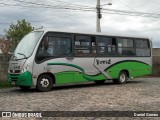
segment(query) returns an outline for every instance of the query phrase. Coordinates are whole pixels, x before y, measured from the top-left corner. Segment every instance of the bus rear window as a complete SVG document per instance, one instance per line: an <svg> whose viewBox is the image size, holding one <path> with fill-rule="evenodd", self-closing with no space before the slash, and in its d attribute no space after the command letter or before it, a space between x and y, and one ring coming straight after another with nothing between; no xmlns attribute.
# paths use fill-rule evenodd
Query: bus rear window
<svg viewBox="0 0 160 120"><path fill-rule="evenodd" d="M150 50L149 41L148 40L144 40L139 39L135 40L135 46L136 52L136 56L150 56Z"/></svg>

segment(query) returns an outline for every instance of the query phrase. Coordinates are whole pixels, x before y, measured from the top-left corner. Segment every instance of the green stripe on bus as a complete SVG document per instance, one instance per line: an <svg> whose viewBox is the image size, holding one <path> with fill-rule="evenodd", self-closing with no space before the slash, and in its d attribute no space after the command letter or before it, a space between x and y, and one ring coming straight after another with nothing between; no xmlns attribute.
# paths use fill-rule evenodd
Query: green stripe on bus
<svg viewBox="0 0 160 120"><path fill-rule="evenodd" d="M47 65L62 65L67 66L74 67L80 70L81 70L83 77L84 78L87 80L92 81L94 81L100 79L105 79L104 75L102 74L100 74L96 76L88 75L84 73L84 69L76 65L67 63L47 63ZM100 76L100 77L99 78L99 76ZM103 77L102 78L102 76L103 76ZM65 78L65 77L64 76L64 78Z"/></svg>
<svg viewBox="0 0 160 120"><path fill-rule="evenodd" d="M70 83L79 82L83 82L92 81L103 80L107 79L102 75L104 74L100 74L96 76L89 76L77 71L66 71L62 72L59 72L54 74L56 79L56 82L55 80L56 84L59 84Z"/></svg>
<svg viewBox="0 0 160 120"><path fill-rule="evenodd" d="M150 74L151 74L152 70L152 67L149 65L148 64L137 61L121 61L123 62L118 62L112 65L105 69L105 72L113 78L111 79L117 79L119 75L119 72L123 70L127 70L129 74L129 77L136 77L145 75ZM74 71L65 71L57 73L55 73L56 77L57 79L58 77L57 83L62 83L60 82L66 80L66 83L71 83L71 81L78 82L85 81L89 80L87 81L105 80L107 78L101 73L93 75L88 75L84 73L84 69L76 65L67 63L49 63L46 65L61 65L73 67L79 69L82 73ZM73 78L73 80L68 80L69 78Z"/></svg>
<svg viewBox="0 0 160 120"><path fill-rule="evenodd" d="M123 60L122 62L118 62L110 66L105 70L113 79L117 79L119 75L119 72L122 70L127 70L129 74L129 77L135 77L151 74L152 72L152 67L149 65L148 64L136 61L129 62L128 60L128 62L126 61L124 62Z"/></svg>

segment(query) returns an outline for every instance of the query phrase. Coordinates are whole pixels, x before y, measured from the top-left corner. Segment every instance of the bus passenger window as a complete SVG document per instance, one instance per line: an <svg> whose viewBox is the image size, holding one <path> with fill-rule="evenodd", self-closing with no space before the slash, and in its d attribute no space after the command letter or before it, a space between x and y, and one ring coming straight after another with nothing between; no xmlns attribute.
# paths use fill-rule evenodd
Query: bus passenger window
<svg viewBox="0 0 160 120"><path fill-rule="evenodd" d="M114 38L102 36L98 36L97 39L98 55L101 56L112 56L116 54L116 40Z"/></svg>
<svg viewBox="0 0 160 120"><path fill-rule="evenodd" d="M133 42L133 39L127 38L117 38L118 46L118 54L121 56L134 56L135 54Z"/></svg>
<svg viewBox="0 0 160 120"><path fill-rule="evenodd" d="M81 35L76 35L75 38L75 43L74 41L75 49L74 47L75 51L75 56L95 56L96 52L95 39L94 35L93 37L89 36Z"/></svg>

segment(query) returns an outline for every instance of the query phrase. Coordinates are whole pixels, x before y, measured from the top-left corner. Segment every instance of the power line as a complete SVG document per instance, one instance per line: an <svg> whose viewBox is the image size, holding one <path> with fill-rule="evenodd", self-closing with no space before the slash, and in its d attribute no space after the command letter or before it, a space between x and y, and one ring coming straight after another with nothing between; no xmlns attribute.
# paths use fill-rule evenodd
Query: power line
<svg viewBox="0 0 160 120"><path fill-rule="evenodd" d="M134 16L147 17L151 17L151 16L141 15L131 14L127 13L129 14L125 13L121 13L108 11L102 11L102 13L112 14L121 15ZM160 17L156 16L152 16L154 18L160 18Z"/></svg>
<svg viewBox="0 0 160 120"><path fill-rule="evenodd" d="M90 8L94 8L94 6L82 5L81 5L74 3L66 2L59 0L54 0L52 1L59 2L61 3L59 4L64 4L64 3L75 6L84 7Z"/></svg>
<svg viewBox="0 0 160 120"><path fill-rule="evenodd" d="M138 12L128 11L122 10L108 9L104 9L103 7L103 11L112 11L118 14L122 14L122 12L124 16L124 14L128 15L131 14L134 16L143 16L148 17L159 18L160 16L160 14L150 13ZM50 8L55 9L65 9L69 10L82 11L95 12L95 9L88 9L90 8L86 9L86 8L84 9L80 8L82 9L78 8L63 7L65 8L50 5L40 4L39 2L39 4L31 2L26 2L24 3L28 3L40 6L45 5L42 7L47 8L48 8L52 9ZM9 5L10 6L11 5L12 6L27 7L27 8L30 6L23 6L25 5L21 6L14 4L0 3L0 4L7 5L5 6ZM22 2L24 1L18 0ZM135 15L133 15L134 13Z"/></svg>
<svg viewBox="0 0 160 120"><path fill-rule="evenodd" d="M160 14L151 13L139 12L128 11L124 10L110 9L103 9L103 11L114 12L118 14L121 14L126 15L124 14L128 15L139 16L151 17L156 18L160 18Z"/></svg>
<svg viewBox="0 0 160 120"><path fill-rule="evenodd" d="M30 2L18 1L21 3L22 2L27 4L27 6L23 4L24 5L20 4L22 5L16 4L2 3L0 3L1 4L6 6L10 6L25 7L35 7L35 5L42 8L46 8L59 9L72 10L79 11L77 10L86 11L91 11L95 9L91 8L93 9L89 8L76 8L68 6L67 7L63 6L59 6L55 5L56 6L46 4L36 3Z"/></svg>
<svg viewBox="0 0 160 120"><path fill-rule="evenodd" d="M135 9L127 4L120 0L119 0L122 4L135 11L138 12L136 9ZM158 23L158 22L150 18L149 17L150 20L155 22ZM141 13L143 12L139 12L140 13ZM154 18L156 18L155 16Z"/></svg>
<svg viewBox="0 0 160 120"><path fill-rule="evenodd" d="M63 6L64 3L67 3L67 2L60 3L62 4L60 5L55 5L40 3L31 2L27 1L19 0L15 2L19 3L23 3L24 6L24 3L28 5L36 5L42 7L46 7L44 8L48 7L51 8L49 7L53 7L55 8L53 9L58 8L64 9L62 8L67 9L72 8L73 6L74 5L75 8L76 7L78 9L82 8L85 9L94 9L94 7L89 6L75 5L76 4L70 5L72 4L70 3L67 4L70 4L66 7L67 6ZM53 1L57 2L61 2L58 0L54 1L56 0ZM45 2L47 2L46 0Z"/></svg>
<svg viewBox="0 0 160 120"><path fill-rule="evenodd" d="M82 9L78 8L71 8L67 6L68 7L53 5L55 6L51 5L38 3L30 2L25 2L21 0L18 0L19 2L24 3L35 5L37 5L41 7L43 5L44 8L61 9L75 10L88 11L95 11L95 7L94 9L92 8L93 9L89 8L84 8L86 9L82 8L84 9L80 8ZM124 11L120 10L108 9L102 9L104 10L118 12L128 13L143 14L156 15L160 15L160 14L149 13L139 12L126 11L122 10ZM14 4L0 3L0 4L7 5L15 6L19 6L21 5ZM22 5L20 6L22 7L28 7L30 6L25 6L24 4Z"/></svg>
<svg viewBox="0 0 160 120"><path fill-rule="evenodd" d="M60 6L56 5L57 4L53 5L49 3L51 2L46 2L47 4L42 3L38 3L25 1L19 0L15 2L16 1L12 1L9 3L8 4L5 0L2 0L0 3L0 5L10 6L26 8L33 8L37 7L40 8L44 8L52 10L56 10L57 9L61 10L65 9L66 10L70 10L76 12L95 12L95 7L93 10L93 7L87 6L80 5L76 4L78 6L82 6L80 7L71 7L71 5L69 6L63 6L64 4ZM149 17L156 18L160 18L160 14L153 13L149 13L139 12L133 9L135 8L132 8L132 9L137 12L123 10L109 9L103 9L105 8L101 9L104 10L101 12L111 14L123 15L134 16ZM64 17L57 17L59 18L43 19L44 20L30 21L33 22L38 22L48 20L62 18ZM56 3L57 2L61 3L63 1L57 0L53 2L52 0L52 3ZM11 24L9 23L0 23L1 24ZM65 3L70 4L69 2L65 2L63 3L67 4ZM3 2L5 1L5 3ZM74 5L73 3L72 5Z"/></svg>
<svg viewBox="0 0 160 120"><path fill-rule="evenodd" d="M31 5L35 5L41 7L47 8L58 9L66 9L71 10L75 10L79 11L77 10L84 11L95 11L95 7L94 10L92 6L92 8L90 8L88 6L84 6L89 8L77 8L78 7L74 8L76 7L71 8L70 6L66 6L68 7L54 5L54 6L52 5L39 3L29 2L24 1L20 0L18 0L18 2L23 3L29 4ZM143 14L151 15L148 17L153 17L151 16L158 18L157 16L159 16L160 14L150 13L139 12L133 8L131 7L129 7L135 11L137 11L137 12L120 10L108 9L104 9L102 10L110 11L119 12L131 14L141 15L141 14L145 15ZM22 5L16 4L1 3L0 4L4 5L8 6L7 5L15 6L24 7L28 7L26 8L30 7L29 5L27 6L20 4ZM61 2L63 1L57 0L55 1L57 2ZM71 4L68 2L63 2L66 3ZM123 4L127 6L127 4L124 4L123 2ZM83 5L78 5L80 6L81 6ZM75 4L77 5L79 4Z"/></svg>

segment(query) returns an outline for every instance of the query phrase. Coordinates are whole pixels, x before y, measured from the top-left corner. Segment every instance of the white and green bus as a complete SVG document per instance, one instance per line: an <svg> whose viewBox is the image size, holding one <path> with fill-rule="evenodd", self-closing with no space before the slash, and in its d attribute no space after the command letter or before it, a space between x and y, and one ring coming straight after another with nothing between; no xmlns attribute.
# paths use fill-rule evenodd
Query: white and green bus
<svg viewBox="0 0 160 120"><path fill-rule="evenodd" d="M130 78L151 74L152 70L152 44L150 39L146 37L131 36L97 33L92 33L70 32L66 31L46 30L37 30L30 33L23 38L18 45L9 63L8 74L8 78L9 82L16 85L23 89L28 89L31 87L36 87L40 91L49 91L55 85L69 84L71 83L92 81L96 83L103 83L107 80L113 80L114 83L123 84Z"/></svg>

